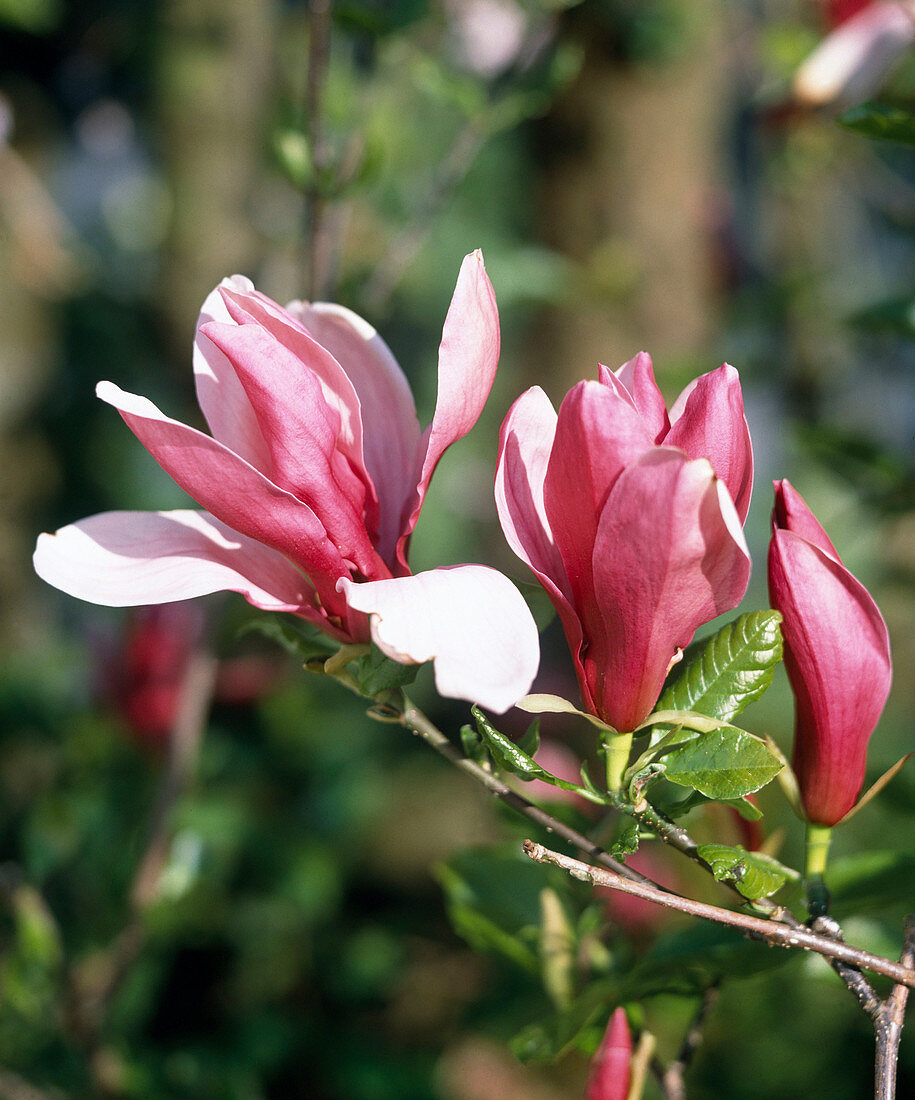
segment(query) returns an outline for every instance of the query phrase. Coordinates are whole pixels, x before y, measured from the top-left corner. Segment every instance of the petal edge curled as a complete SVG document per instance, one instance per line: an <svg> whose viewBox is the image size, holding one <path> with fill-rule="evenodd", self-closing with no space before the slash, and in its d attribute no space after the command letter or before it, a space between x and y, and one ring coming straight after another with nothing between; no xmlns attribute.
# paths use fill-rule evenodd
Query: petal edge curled
<svg viewBox="0 0 915 1100"><path fill-rule="evenodd" d="M442 696L468 700L501 714L528 692L539 665L539 639L536 625L518 589L498 571L478 564L438 568L408 577L357 584L344 577L338 585L351 609L370 615L372 639L389 658L402 663L422 663L433 660L436 688Z"/></svg>

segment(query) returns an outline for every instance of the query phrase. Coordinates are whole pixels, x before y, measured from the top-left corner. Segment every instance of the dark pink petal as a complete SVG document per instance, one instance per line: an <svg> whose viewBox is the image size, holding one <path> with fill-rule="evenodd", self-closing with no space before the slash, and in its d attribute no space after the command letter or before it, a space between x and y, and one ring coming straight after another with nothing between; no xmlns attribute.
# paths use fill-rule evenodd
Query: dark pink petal
<svg viewBox="0 0 915 1100"><path fill-rule="evenodd" d="M250 604L266 610L297 613L334 633L338 633L318 607L313 589L306 577L279 553L230 529L204 512L181 510L169 512L105 512L39 537L34 557L35 570L44 580L72 596L106 606L136 606L179 601L218 591L240 592Z"/></svg>
<svg viewBox="0 0 915 1100"><path fill-rule="evenodd" d="M790 530L775 530L769 549L769 588L773 606L783 614L784 660L796 701L794 763L808 820L827 826L835 825L853 805L864 781L868 740L878 721L890 689L892 671L888 632L879 610L866 589L828 551Z"/></svg>
<svg viewBox="0 0 915 1100"><path fill-rule="evenodd" d="M730 492L742 523L746 518L752 493L753 463L752 445L743 407L743 401L738 372L727 363L701 376L684 389L670 413L671 428L664 441L666 445L679 447L691 458L709 458L718 477L722 479Z"/></svg>
<svg viewBox="0 0 915 1100"><path fill-rule="evenodd" d="M670 423L665 401L656 383L650 354L641 351L615 372L616 377L626 388L632 396L636 407L645 422L654 442L659 443L663 441L670 427Z"/></svg>
<svg viewBox="0 0 915 1100"><path fill-rule="evenodd" d="M750 559L732 500L706 460L688 460L681 451L662 446L645 453L620 475L603 508L593 550L593 599L580 609L589 646L582 663L598 704L598 715L619 730L632 731L652 710L673 659L689 643L698 627L740 603L749 579Z"/></svg>
<svg viewBox="0 0 915 1100"><path fill-rule="evenodd" d="M116 407L129 427L161 466L196 501L232 529L280 552L309 574L325 607L332 615L345 609L335 587L338 578L350 573L351 567L328 537L312 509L276 485L225 446L198 431L166 417L147 399L123 392L107 381L97 385L98 396Z"/></svg>
<svg viewBox="0 0 915 1100"><path fill-rule="evenodd" d="M195 383L198 402L214 437L257 469L263 471L269 467L269 452L246 393L225 355L211 343L202 330L204 325L214 321L228 323L230 319L221 291L230 288L240 293L251 292L254 286L245 277L237 275L223 281L205 300L198 319L193 352Z"/></svg>
<svg viewBox="0 0 915 1100"><path fill-rule="evenodd" d="M617 1008L611 1017L601 1043L593 1057L584 1100L626 1100L629 1092L631 1077L632 1040L625 1012L622 1008Z"/></svg>
<svg viewBox="0 0 915 1100"><path fill-rule="evenodd" d="M773 482L775 493L775 501L772 518L773 528L791 531L822 550L842 566L842 561L836 549L826 533L801 496L786 479Z"/></svg>
<svg viewBox="0 0 915 1100"><path fill-rule="evenodd" d="M500 349L500 330L494 292L485 270L480 250L464 258L444 325L439 351L437 403L432 423L427 430L427 442L419 482L403 521L401 538L398 544L398 555L405 568L409 537L417 522L431 477L441 456L449 446L467 434L476 422L486 402L494 380Z"/></svg>
<svg viewBox="0 0 915 1100"><path fill-rule="evenodd" d="M345 369L329 349L304 327L299 316L282 307L265 295L255 290L245 293L227 287L221 290L225 310L230 323L240 326L248 324L259 326L315 377L321 388L325 403L339 415L338 449L347 456L357 473L364 473L362 413L357 393Z"/></svg>
<svg viewBox="0 0 915 1100"><path fill-rule="evenodd" d="M586 381L578 384L566 395L558 415L555 438L545 476L543 489L545 513L568 578L572 601L578 610L592 598L591 558L599 517L611 488L626 466L653 445L640 413L600 382Z"/></svg>
<svg viewBox="0 0 915 1100"><path fill-rule="evenodd" d="M391 659L405 664L433 661L437 691L443 696L470 700L501 714L528 692L539 665L539 639L536 625L520 593L504 575L484 566L466 565L432 570L408 577L358 584L344 578L340 583L349 607L371 616L371 635L377 646Z"/></svg>
<svg viewBox="0 0 915 1100"><path fill-rule="evenodd" d="M377 578L389 575L389 571L378 556L367 531L364 518L366 486L337 446L341 423L339 411L326 402L318 377L261 324L221 325L216 323L205 326L205 334L229 359L248 396L271 454L271 466L265 472L273 483L309 505L344 558L352 562L364 577Z"/></svg>
<svg viewBox="0 0 915 1100"><path fill-rule="evenodd" d="M390 564L401 529L404 506L415 490L421 469L421 434L414 401L406 379L390 350L374 328L356 314L341 306L324 303L296 303L287 307L325 348L341 363L354 387L362 408L364 461L378 494L380 515L377 544L380 555Z"/></svg>

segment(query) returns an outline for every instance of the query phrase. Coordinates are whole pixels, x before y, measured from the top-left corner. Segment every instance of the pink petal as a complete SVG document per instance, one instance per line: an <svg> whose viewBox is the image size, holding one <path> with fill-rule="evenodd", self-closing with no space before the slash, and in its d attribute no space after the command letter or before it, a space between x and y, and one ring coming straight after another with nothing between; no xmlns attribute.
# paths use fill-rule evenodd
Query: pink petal
<svg viewBox="0 0 915 1100"><path fill-rule="evenodd" d="M615 372L616 378L622 383L632 396L636 407L646 424L654 442L661 443L670 426L666 404L655 380L652 361L648 353L641 351Z"/></svg>
<svg viewBox="0 0 915 1100"><path fill-rule="evenodd" d="M591 555L600 515L609 492L625 467L653 445L640 413L600 382L586 381L578 384L566 395L558 415L555 438L544 480L543 494L546 515L569 580L572 601L578 610L592 595Z"/></svg>
<svg viewBox="0 0 915 1100"><path fill-rule="evenodd" d="M263 471L270 467L269 451L246 393L225 355L211 343L202 330L204 326L213 321L228 323L230 319L221 291L227 287L242 293L254 290L248 279L237 275L223 281L205 300L198 319L193 352L195 383L198 402L214 437L257 469Z"/></svg>
<svg viewBox="0 0 915 1100"><path fill-rule="evenodd" d="M501 427L499 456L495 484L496 505L504 534L514 553L533 570L554 604L563 624L573 656L578 653L582 642L581 625L571 603L571 592L562 559L555 544L546 515L543 498L543 484L556 430L556 414L546 394L538 387L533 387L519 397L509 411Z"/></svg>
<svg viewBox="0 0 915 1100"><path fill-rule="evenodd" d="M808 819L827 826L835 825L853 805L865 778L867 742L880 717L890 689L892 673L889 639L885 623L869 592L828 551L790 530L775 530L769 547L769 587L773 606L782 612L786 667L796 700L796 730L793 762Z"/></svg>
<svg viewBox="0 0 915 1100"><path fill-rule="evenodd" d="M345 610L335 587L337 578L350 573L350 566L327 536L311 508L277 486L225 446L198 431L166 417L145 398L123 392L110 382L101 382L96 389L99 397L116 407L129 427L162 467L196 501L232 529L280 552L308 573L324 605L331 615Z"/></svg>
<svg viewBox="0 0 915 1100"><path fill-rule="evenodd" d="M374 328L356 314L341 306L324 303L291 303L288 307L323 346L343 365L359 399L363 412L365 465L377 490L380 508L380 516L377 543L380 555L388 562L392 559L396 542L400 534L404 507L415 490L419 475L421 434L413 397L406 379L390 350Z"/></svg>
<svg viewBox="0 0 915 1100"><path fill-rule="evenodd" d="M246 391L270 451L272 465L265 472L272 482L309 506L345 559L352 561L363 576L377 578L390 573L377 554L365 526L364 513L366 492L365 483L353 470L347 458L337 449L341 420L338 410L327 403L317 376L264 327L254 322L235 325L210 324L204 329L208 337L228 357Z"/></svg>
<svg viewBox="0 0 915 1100"><path fill-rule="evenodd" d="M437 404L432 423L427 430L427 442L419 482L403 526L397 553L405 567L409 537L418 519L429 483L440 457L449 446L468 433L476 422L486 402L494 380L500 349L500 331L494 292L485 270L480 250L464 258L444 325L439 351Z"/></svg>
<svg viewBox="0 0 915 1100"><path fill-rule="evenodd" d="M218 591L239 591L249 603L264 610L295 612L332 630L316 604L314 590L302 573L278 553L228 528L205 512L181 510L169 512L106 512L39 537L34 556L34 569L44 580L72 596L106 606L133 606L174 602Z"/></svg>
<svg viewBox="0 0 915 1100"><path fill-rule="evenodd" d="M435 569L408 577L358 584L345 578L339 582L350 608L371 615L371 634L376 645L391 659L403 663L434 662L436 688L442 696L471 700L497 713L503 713L528 691L539 665L539 640L536 625L521 595L506 577L494 570L477 564Z"/></svg>
<svg viewBox="0 0 915 1100"><path fill-rule="evenodd" d="M626 1100L629 1092L631 1078L632 1040L625 1012L622 1008L617 1008L611 1017L604 1035L592 1061L584 1100Z"/></svg>
<svg viewBox="0 0 915 1100"><path fill-rule="evenodd" d="M837 101L852 103L869 98L880 86L886 76L915 39L915 21L906 5L888 0L879 0L868 5L827 36L796 72L793 89L797 98L810 106L821 106Z"/></svg>
<svg viewBox="0 0 915 1100"><path fill-rule="evenodd" d="M730 492L742 522L746 519L752 491L753 469L752 445L745 416L738 372L727 363L699 377L686 387L671 410L670 418L672 426L664 441L665 445L680 447L691 458L707 458Z"/></svg>
<svg viewBox="0 0 915 1100"><path fill-rule="evenodd" d="M839 564L843 564L838 552L827 534L801 496L794 488L787 479L773 482L775 493L775 502L772 519L774 529L782 529L790 531L818 547Z"/></svg>
<svg viewBox="0 0 915 1100"><path fill-rule="evenodd" d="M594 586L592 599L580 609L586 637L591 643L584 660L585 672L598 703L598 714L620 731L632 730L651 712L676 653L690 642L697 628L740 602L749 580L750 558L732 501L706 460L688 460L680 450L664 447L652 449L628 467L618 479L603 509L593 549Z"/></svg>

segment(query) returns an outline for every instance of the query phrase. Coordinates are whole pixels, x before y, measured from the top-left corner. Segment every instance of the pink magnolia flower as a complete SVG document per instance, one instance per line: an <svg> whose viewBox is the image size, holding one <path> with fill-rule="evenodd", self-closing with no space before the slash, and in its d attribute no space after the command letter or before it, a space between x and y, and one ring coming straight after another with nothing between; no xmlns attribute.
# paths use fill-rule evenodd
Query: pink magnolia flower
<svg viewBox="0 0 915 1100"><path fill-rule="evenodd" d="M726 364L690 383L668 414L653 376L651 359L643 352L614 373L601 366L599 380L579 383L567 394L557 416L544 392L536 386L518 398L503 423L495 495L503 529L514 552L532 568L557 609L571 650L585 708L619 731L631 731L650 714L670 667L700 625L739 603L748 584L750 561L741 525L748 509L752 479L752 455L737 372Z"/></svg>
<svg viewBox="0 0 915 1100"><path fill-rule="evenodd" d="M499 323L493 291L478 251L464 259L444 326L439 353L439 397L431 425L421 432L409 385L385 343L365 321L341 306L295 302L283 309L238 275L220 285L204 302L195 338L194 367L198 400L213 436L167 418L149 401L103 381L96 390L121 416L163 469L205 509L152 513L108 512L39 537L33 564L40 576L67 593L92 602L115 606L169 602L220 590L239 591L254 607L296 614L344 643L374 640L385 653L405 663L433 659L440 691L503 711L529 688L539 657L536 628L519 593L504 576L481 566L460 566L411 576L407 560L409 543L435 466L445 450L473 427L491 390L499 353Z"/></svg>
<svg viewBox="0 0 915 1100"><path fill-rule="evenodd" d="M800 495L787 480L776 481L768 564L769 591L772 604L783 615L784 660L795 698L796 715L793 763L808 821L825 826L835 825L852 807L864 782L867 742L880 717L890 689L892 670L887 627L872 597L843 564L832 543Z"/></svg>
<svg viewBox="0 0 915 1100"><path fill-rule="evenodd" d="M632 1039L625 1012L621 1007L615 1010L610 1019L605 1034L592 1060L584 1100L626 1100L631 1082Z"/></svg>

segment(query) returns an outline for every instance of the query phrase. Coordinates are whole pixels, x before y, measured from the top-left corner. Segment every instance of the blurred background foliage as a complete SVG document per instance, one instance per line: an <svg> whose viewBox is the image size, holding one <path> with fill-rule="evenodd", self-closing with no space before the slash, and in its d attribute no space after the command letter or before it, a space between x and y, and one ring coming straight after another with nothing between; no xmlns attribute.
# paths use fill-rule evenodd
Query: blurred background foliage
<svg viewBox="0 0 915 1100"><path fill-rule="evenodd" d="M496 525L490 490L499 422L521 389L538 382L557 403L572 382L649 349L666 395L726 358L741 369L757 458L757 490L748 526L756 569L745 609L766 606L764 558L772 476L790 476L886 613L897 678L869 760L874 778L910 747L915 685L915 388L912 383L914 150L835 125L841 102L810 110L793 97L790 80L843 5L796 0L337 0L329 26L325 80L309 88L309 57L323 59L304 3L291 0L1 0L0 5L0 714L0 1097L94 1097L538 1100L581 1095L588 1056L614 1003L630 994L672 1058L701 991L728 974L690 1078L690 1097L860 1097L870 1090L871 1041L867 1021L822 961L788 957L629 907L520 860L518 840L529 832L397 727L370 722L361 705L243 628L253 615L237 597L129 615L79 604L39 584L28 563L35 535L100 509L178 507L183 497L92 390L106 377L194 423L189 351L197 308L220 277L239 270L280 301L302 296L338 299L376 323L409 375L425 422L434 408L436 344L462 254L481 246L500 303L504 352L495 391L476 431L443 460L414 540L413 566L485 560L524 580ZM836 840L836 894L852 941L894 956L903 909L912 907L914 773L905 771ZM571 969L605 977L573 1043L558 1025ZM783 673L746 724L791 747L790 701ZM775 789L762 792L766 834L784 830L782 858L799 860L801 831ZM546 634L540 688L575 696L574 680L554 624ZM719 901L717 888L649 846L646 868L662 880ZM909 56L875 92L905 113L915 97L915 66ZM443 729L457 731L467 708L435 700L424 671L416 694ZM709 810L690 824L699 835L737 842L732 821ZM544 732L581 756L591 749L586 733L553 720ZM913 1029L903 1041L900 1096L915 1083ZM575 959L542 952L544 929L575 945Z"/></svg>

